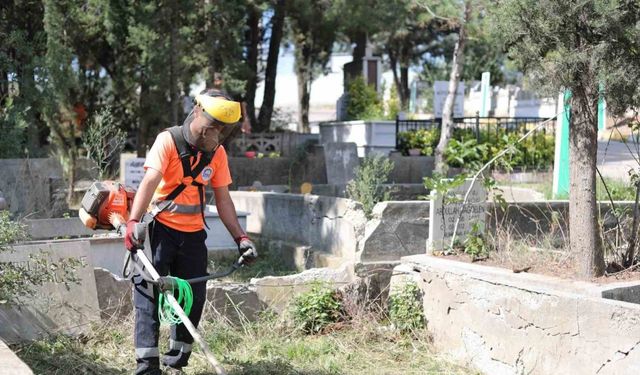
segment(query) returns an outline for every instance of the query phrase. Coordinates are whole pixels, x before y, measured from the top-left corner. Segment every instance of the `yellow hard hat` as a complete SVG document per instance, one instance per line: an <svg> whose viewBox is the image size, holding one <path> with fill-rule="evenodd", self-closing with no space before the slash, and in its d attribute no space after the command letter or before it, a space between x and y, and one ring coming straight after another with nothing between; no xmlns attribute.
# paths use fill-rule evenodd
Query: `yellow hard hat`
<svg viewBox="0 0 640 375"><path fill-rule="evenodd" d="M195 99L196 103L202 107L204 114L212 120L216 120L226 124L233 124L238 122L241 116L241 107L239 102L227 100L223 97L214 97L203 94L199 94Z"/></svg>

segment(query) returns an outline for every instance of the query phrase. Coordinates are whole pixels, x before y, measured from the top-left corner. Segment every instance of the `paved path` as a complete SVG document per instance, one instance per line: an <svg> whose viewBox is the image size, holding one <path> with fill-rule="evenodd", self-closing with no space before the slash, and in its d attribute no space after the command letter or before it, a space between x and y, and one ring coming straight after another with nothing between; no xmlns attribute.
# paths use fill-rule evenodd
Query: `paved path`
<svg viewBox="0 0 640 375"><path fill-rule="evenodd" d="M629 177L628 170L634 167L637 171L640 166L639 162L634 159L640 158L640 143L635 143L630 140L626 143L615 141L608 142L605 140L603 141L598 141L598 167L603 176L615 179L629 181Z"/></svg>

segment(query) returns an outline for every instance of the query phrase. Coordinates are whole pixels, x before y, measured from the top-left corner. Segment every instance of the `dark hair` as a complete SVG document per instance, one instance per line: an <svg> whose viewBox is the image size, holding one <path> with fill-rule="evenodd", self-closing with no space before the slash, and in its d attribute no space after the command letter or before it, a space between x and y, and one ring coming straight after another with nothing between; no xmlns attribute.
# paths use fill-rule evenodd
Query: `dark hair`
<svg viewBox="0 0 640 375"><path fill-rule="evenodd" d="M201 95L205 95L213 97L222 97L226 99L231 101L233 99L224 91L219 89L211 88L206 88L200 92Z"/></svg>

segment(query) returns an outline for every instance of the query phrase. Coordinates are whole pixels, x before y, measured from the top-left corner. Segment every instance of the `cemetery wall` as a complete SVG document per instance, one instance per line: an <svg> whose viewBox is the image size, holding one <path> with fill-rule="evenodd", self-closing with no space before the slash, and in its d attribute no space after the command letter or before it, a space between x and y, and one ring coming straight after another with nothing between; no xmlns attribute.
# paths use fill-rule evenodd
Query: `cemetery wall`
<svg viewBox="0 0 640 375"><path fill-rule="evenodd" d="M590 283L568 281L545 276L525 273L517 274L507 270L419 255L402 258L403 264L395 268L392 280L392 291L408 279L415 281L423 291L423 307L428 329L433 336L433 342L437 350L463 363L473 366L485 374L617 374L640 374L640 305L601 298L602 288Z"/></svg>

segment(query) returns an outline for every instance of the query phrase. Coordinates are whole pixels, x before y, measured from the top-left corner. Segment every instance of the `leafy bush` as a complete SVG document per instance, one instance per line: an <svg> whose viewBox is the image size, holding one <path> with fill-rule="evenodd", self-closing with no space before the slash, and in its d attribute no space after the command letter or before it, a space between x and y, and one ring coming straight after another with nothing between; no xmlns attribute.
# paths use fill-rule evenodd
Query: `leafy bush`
<svg viewBox="0 0 640 375"><path fill-rule="evenodd" d="M511 150L503 157L504 163L510 167L531 168L546 168L552 164L555 150L554 140L553 136L542 133L533 134L520 142L515 142L523 135L518 133L508 133L503 129L492 131L481 130L477 137L472 129L455 129L453 135L445 151L445 160L450 167L458 167L475 168L485 164L503 150L511 146Z"/></svg>
<svg viewBox="0 0 640 375"><path fill-rule="evenodd" d="M2 137L0 137L0 158L19 158L24 156L24 144L26 141L25 131L28 125L25 115L30 108L22 109L15 105L13 97L8 97L5 101L4 107L0 107L0 130L2 133Z"/></svg>
<svg viewBox="0 0 640 375"><path fill-rule="evenodd" d="M370 217L372 211L375 205L380 201L389 200L389 192L382 186L388 179L389 174L394 166L393 162L381 155L374 155L376 156L364 158L362 165L356 169L356 177L348 183L346 190L348 197L361 203L363 207L366 217Z"/></svg>
<svg viewBox="0 0 640 375"><path fill-rule="evenodd" d="M416 283L410 282L404 285L401 290L390 296L389 307L389 318L396 328L404 332L410 331L416 329L423 328L425 321L423 313L423 308L421 300L421 292Z"/></svg>
<svg viewBox="0 0 640 375"><path fill-rule="evenodd" d="M386 105L386 118L390 120L395 120L401 110L397 87L394 83L390 90L389 100L385 103Z"/></svg>
<svg viewBox="0 0 640 375"><path fill-rule="evenodd" d="M329 324L337 322L342 318L343 314L341 313L342 307L341 303L336 292L326 285L320 284L314 284L311 290L296 297L293 302L292 313L293 319L296 326L306 333L318 333Z"/></svg>
<svg viewBox="0 0 640 375"><path fill-rule="evenodd" d="M17 302L20 297L32 294L34 286L40 286L47 282L79 282L73 271L83 262L72 258L62 260L56 263L50 263L46 251L38 254L30 256L28 266L18 263L0 262L0 304L5 303ZM28 236L25 226L18 222L12 221L7 211L0 211L0 253L12 251L11 244L26 240Z"/></svg>
<svg viewBox="0 0 640 375"><path fill-rule="evenodd" d="M421 156L432 156L439 140L440 135L440 131L436 129L431 130L423 129L420 129L411 131L401 132L398 134L399 140L399 149L404 155L408 155L408 149L421 149Z"/></svg>
<svg viewBox="0 0 640 375"><path fill-rule="evenodd" d="M487 157L487 150L488 148L486 144L478 144L475 138L461 140L453 139L450 140L444 155L447 165L451 167L459 167L457 168L465 167L474 169L480 166Z"/></svg>
<svg viewBox="0 0 640 375"><path fill-rule="evenodd" d="M379 119L383 117L383 106L377 92L374 87L366 84L363 77L358 76L351 81L348 86L347 120L354 120Z"/></svg>

